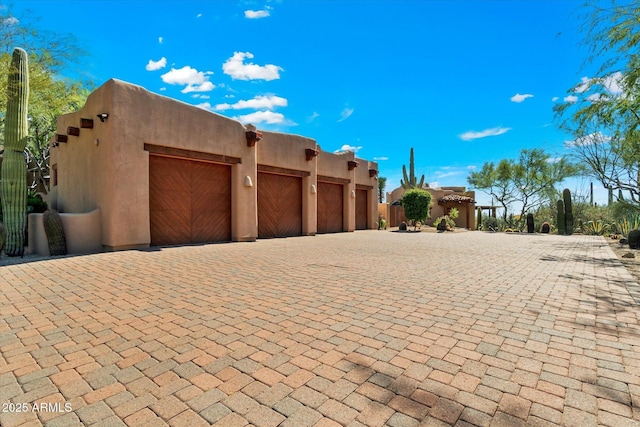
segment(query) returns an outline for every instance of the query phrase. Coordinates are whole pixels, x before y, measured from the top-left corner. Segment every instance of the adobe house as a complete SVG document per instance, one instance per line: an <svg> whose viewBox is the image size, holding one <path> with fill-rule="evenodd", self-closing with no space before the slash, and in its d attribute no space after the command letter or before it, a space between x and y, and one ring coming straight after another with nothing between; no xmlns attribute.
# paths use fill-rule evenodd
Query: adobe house
<svg viewBox="0 0 640 427"><path fill-rule="evenodd" d="M433 221L439 217L449 214L452 208L457 208L459 215L455 222L457 227L464 228L471 230L475 229L476 212L475 207L475 191L466 191L466 187L452 187L432 188L425 184L424 190L428 191L432 197L430 215L425 223L434 226ZM379 215L384 216L387 220L390 227L398 226L400 222L406 221L401 201L406 189L400 187L386 194L386 200L390 200L390 203L380 205L378 211Z"/></svg>
<svg viewBox="0 0 640 427"><path fill-rule="evenodd" d="M59 117L57 131L51 152L51 179L50 206L62 212L82 214L100 209L101 246L108 251L162 245L228 241L253 241L260 238L313 235L319 232L335 232L377 228L376 210L377 163L354 158L353 153L338 155L322 152L313 139L295 135L258 131L253 127L185 103L152 93L141 87L114 79L107 82L90 95L81 111ZM341 193L342 204L327 202ZM342 217L342 228L335 220Z"/></svg>

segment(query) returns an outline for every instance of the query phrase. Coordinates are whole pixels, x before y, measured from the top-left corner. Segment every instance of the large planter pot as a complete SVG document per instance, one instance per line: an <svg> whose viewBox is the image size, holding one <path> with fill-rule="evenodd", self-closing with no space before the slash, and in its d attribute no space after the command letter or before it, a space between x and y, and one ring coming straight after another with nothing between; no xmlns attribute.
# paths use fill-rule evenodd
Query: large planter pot
<svg viewBox="0 0 640 427"><path fill-rule="evenodd" d="M67 251L68 254L85 254L102 252L101 219L100 209L95 210L87 213L60 213L65 235ZM43 214L39 213L29 214L28 221L29 239L28 243L29 247L29 252L41 255L50 255L47 237L44 229L43 218Z"/></svg>

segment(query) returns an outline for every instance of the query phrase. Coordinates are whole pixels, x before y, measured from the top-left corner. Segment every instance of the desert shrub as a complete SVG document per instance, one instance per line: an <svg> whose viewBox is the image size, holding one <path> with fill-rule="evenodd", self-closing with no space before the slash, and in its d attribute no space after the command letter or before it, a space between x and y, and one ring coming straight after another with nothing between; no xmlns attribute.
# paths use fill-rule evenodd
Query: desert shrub
<svg viewBox="0 0 640 427"><path fill-rule="evenodd" d="M624 236L624 237L628 237L629 233L631 230L640 228L640 214L629 214L615 222L617 232Z"/></svg>
<svg viewBox="0 0 640 427"><path fill-rule="evenodd" d="M603 235L609 232L611 228L611 224L605 222L601 220L594 221L589 221L585 222L582 226L582 233L588 235Z"/></svg>
<svg viewBox="0 0 640 427"><path fill-rule="evenodd" d="M33 192L29 192L27 199L27 213L41 213L45 212L48 208L47 204L40 195Z"/></svg>
<svg viewBox="0 0 640 427"><path fill-rule="evenodd" d="M491 217L490 216L483 219L483 224L482 224L484 232L485 231L499 231L499 226L497 218Z"/></svg>
<svg viewBox="0 0 640 427"><path fill-rule="evenodd" d="M402 199L402 206L403 206L406 218L415 225L419 221L423 221L429 217L429 209L431 205L431 199L432 197L430 193L424 190L418 189L412 189L405 192Z"/></svg>

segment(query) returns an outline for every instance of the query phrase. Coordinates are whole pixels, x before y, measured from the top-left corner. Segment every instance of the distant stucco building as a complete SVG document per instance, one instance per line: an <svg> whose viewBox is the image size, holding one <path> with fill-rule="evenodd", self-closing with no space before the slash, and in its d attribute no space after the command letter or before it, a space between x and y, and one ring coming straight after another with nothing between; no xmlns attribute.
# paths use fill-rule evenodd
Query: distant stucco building
<svg viewBox="0 0 640 427"><path fill-rule="evenodd" d="M148 91L141 87L112 79L91 94L80 111L58 117L58 131L51 153L51 182L50 205L61 212L82 213L100 209L100 234L104 249L114 250L162 245L226 241L252 241L258 238L308 235L377 228L377 164L354 157L353 153L336 154L323 152L313 139L289 134L256 131L234 120Z"/></svg>
<svg viewBox="0 0 640 427"><path fill-rule="evenodd" d="M465 187L452 187L432 188L425 185L424 190L428 191L432 197L430 215L425 224L436 226L432 222L437 218L449 214L452 208L456 208L459 213L458 217L455 221L457 227L470 229L471 230L475 229L475 220L476 216L475 203L475 191L466 191ZM400 202L404 193L408 190L400 187L386 194L386 200L390 202L379 207L379 215L384 216L390 226L395 227L402 221L406 221L404 214L404 210Z"/></svg>

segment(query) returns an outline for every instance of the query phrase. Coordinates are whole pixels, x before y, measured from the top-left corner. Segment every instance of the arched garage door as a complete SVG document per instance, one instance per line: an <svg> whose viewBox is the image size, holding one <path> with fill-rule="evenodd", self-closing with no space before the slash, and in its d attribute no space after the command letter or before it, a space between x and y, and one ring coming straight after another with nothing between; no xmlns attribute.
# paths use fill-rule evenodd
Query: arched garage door
<svg viewBox="0 0 640 427"><path fill-rule="evenodd" d="M231 241L231 167L227 165L195 160L168 157L150 154L149 159L149 197L151 245L167 245L227 241Z"/></svg>
<svg viewBox="0 0 640 427"><path fill-rule="evenodd" d="M265 238L298 236L302 234L302 177L263 172L259 171L257 178L258 230L258 238Z"/></svg>

